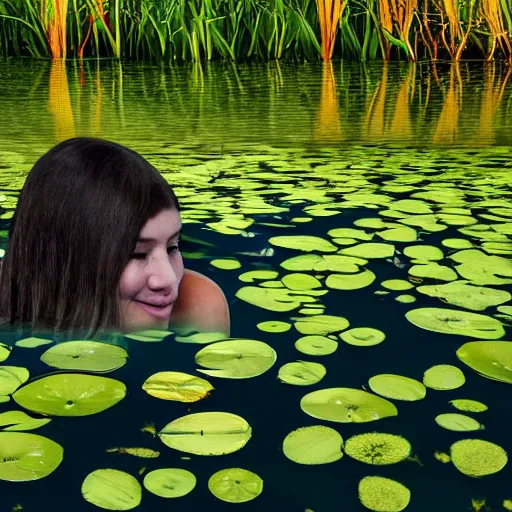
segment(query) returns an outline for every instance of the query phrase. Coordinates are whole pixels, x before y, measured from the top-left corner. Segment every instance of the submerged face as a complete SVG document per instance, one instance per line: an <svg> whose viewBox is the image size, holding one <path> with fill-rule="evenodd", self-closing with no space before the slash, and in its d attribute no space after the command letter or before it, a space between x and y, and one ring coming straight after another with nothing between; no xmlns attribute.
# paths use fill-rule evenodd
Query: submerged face
<svg viewBox="0 0 512 512"><path fill-rule="evenodd" d="M178 246L181 223L179 212L174 209L165 209L147 221L140 232L134 253L122 274L119 287L120 299L121 326L124 331L133 331L147 329L167 329L172 309L178 294L178 289L184 273L183 261Z"/></svg>

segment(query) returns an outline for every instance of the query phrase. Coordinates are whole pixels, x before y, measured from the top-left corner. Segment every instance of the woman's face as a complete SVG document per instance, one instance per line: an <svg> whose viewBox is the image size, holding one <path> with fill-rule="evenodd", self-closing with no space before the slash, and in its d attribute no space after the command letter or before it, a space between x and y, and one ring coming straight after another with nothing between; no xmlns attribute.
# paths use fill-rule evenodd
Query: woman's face
<svg viewBox="0 0 512 512"><path fill-rule="evenodd" d="M135 250L121 277L119 286L120 300L121 326L124 331L133 331L147 329L167 329L172 309L178 295L178 289L184 273L184 269L182 257L178 247L179 235L181 228L181 221L179 213L176 209L165 209L147 221L140 232Z"/></svg>

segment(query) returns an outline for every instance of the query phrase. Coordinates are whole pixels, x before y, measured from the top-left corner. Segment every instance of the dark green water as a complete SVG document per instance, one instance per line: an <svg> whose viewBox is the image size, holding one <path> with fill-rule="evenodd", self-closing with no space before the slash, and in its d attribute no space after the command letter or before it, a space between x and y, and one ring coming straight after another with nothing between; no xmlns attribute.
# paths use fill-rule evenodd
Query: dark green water
<svg viewBox="0 0 512 512"><path fill-rule="evenodd" d="M95 416L55 419L35 432L64 446L64 461L54 473L40 481L13 483L0 481L1 512L21 503L24 512L85 511L99 510L83 500L79 490L85 476L96 469L111 467L137 476L140 468L180 467L194 472L198 486L186 497L167 501L144 490L140 511L186 510L359 511L358 481L367 475L380 475L399 481L411 490L410 512L471 510L471 499L486 499L491 510L502 510L503 499L512 499L510 462L500 473L476 479L461 474L452 464L442 464L433 457L436 450L449 453L450 444L465 438L486 439L512 452L510 385L481 377L460 361L454 352L463 344L480 338L428 331L410 324L404 314L424 306L469 311L411 290L416 302L405 305L394 300L401 292L379 294L386 279L407 279L412 265L403 252L405 247L422 243L442 248L445 258L438 263L456 269L451 256L456 251L441 244L446 238L464 238L484 254L500 256L512 270L510 232L512 205L511 93L505 69L474 64L453 68L441 64L435 71L426 66L359 67L335 64L333 76L314 65L195 68L162 71L153 67L87 63L82 70L71 64L68 70L28 61L0 65L0 180L1 230L7 230L18 192L35 158L62 138L75 135L96 135L119 141L141 152L174 184L182 205L185 235L212 245L185 240L182 248L187 266L211 276L223 287L231 307L232 337L262 340L277 350L276 365L259 377L236 380L206 377L216 388L209 398L191 405L149 398L141 388L145 379L157 371L172 370L197 374L193 356L203 346L174 342L172 337L159 344L125 340L130 356L127 366L107 375L125 382L129 394L119 404ZM356 290L331 290L314 300L325 307L325 314L345 317L352 327L373 327L387 334L384 343L371 347L355 347L340 341L334 354L308 357L293 346L302 335L293 327L286 333L274 334L260 331L256 324L270 319L293 323L301 308L279 313L243 302L234 295L245 285L237 276L252 269L279 270L278 280L288 273L279 263L304 252L273 246L268 239L284 235L310 235L330 240L329 229L349 227L360 218L379 218L386 222L409 222L413 213L390 214L399 200L414 199L430 209L442 231L417 227L417 242L394 242L397 259L372 259L363 267L376 274L372 285ZM387 372L421 380L426 369L438 364L451 364L465 372L466 384L452 391L427 390L427 398L414 402L394 401L399 415L368 423L350 424L318 420L305 414L298 403L307 392L331 387L368 388L368 378ZM365 432L397 433L409 440L421 463L407 461L387 466L368 466L345 455L337 462L315 466L298 465L282 455L282 441L290 431L309 425L326 425L339 431L344 439ZM155 422L157 429L188 412L225 411L243 416L253 428L253 436L243 449L227 456L180 458L187 455L170 449L140 429L147 422ZM208 491L207 480L216 470L238 466L256 472L264 481L264 492L250 503L231 505L218 500ZM457 412L448 402L456 398L470 398L487 404L489 411L470 415L486 426L478 432L451 432L433 422L438 413ZM276 375L283 364L298 360L321 362L328 372L317 385L302 387L280 383ZM15 348L3 365L27 367L33 377L52 371L38 359L47 346L34 349ZM160 458L144 459L104 452L107 448L138 446L160 450ZM477 313L502 320L506 333L501 339L509 340L511 319L492 306ZM223 271L209 264L212 259L237 257L242 268ZM219 233L218 221L228 227L243 218L254 222L232 234ZM12 400L0 405L0 413L19 408ZM478 223L483 231L459 232ZM510 283L488 287L510 291ZM296 222L296 217L311 217L310 223ZM428 278L420 284L442 283Z"/></svg>

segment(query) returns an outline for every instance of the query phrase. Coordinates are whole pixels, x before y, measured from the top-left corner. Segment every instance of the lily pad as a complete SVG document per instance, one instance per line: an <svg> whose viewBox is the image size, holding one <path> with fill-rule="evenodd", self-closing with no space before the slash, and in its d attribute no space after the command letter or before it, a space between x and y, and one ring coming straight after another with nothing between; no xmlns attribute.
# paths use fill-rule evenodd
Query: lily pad
<svg viewBox="0 0 512 512"><path fill-rule="evenodd" d="M508 461L507 452L501 447L493 443L479 439L463 439L453 444L450 448L451 459L456 468L463 474L473 477L480 477L496 473L505 467Z"/></svg>
<svg viewBox="0 0 512 512"><path fill-rule="evenodd" d="M264 309L276 312L287 312L299 307L302 301L296 296L291 295L289 290L276 288L263 288L252 286L247 286L239 289L235 294L237 298L246 302Z"/></svg>
<svg viewBox="0 0 512 512"><path fill-rule="evenodd" d="M328 276L325 282L325 284L328 288L340 290L355 290L367 287L372 284L376 277L372 271L366 269L366 270L356 274L340 274L336 273Z"/></svg>
<svg viewBox="0 0 512 512"><path fill-rule="evenodd" d="M303 397L300 403L301 409L307 414L313 417L325 420L343 423L358 423L369 422L392 416L396 416L398 412L394 404L382 398L361 390L348 388L329 388L315 391L308 394Z"/></svg>
<svg viewBox="0 0 512 512"><path fill-rule="evenodd" d="M474 247L472 243L469 240L461 238L447 238L449 239L445 239L441 242L443 246L447 247L451 249L471 249Z"/></svg>
<svg viewBox="0 0 512 512"><path fill-rule="evenodd" d="M281 279L282 283L290 290L309 290L322 287L322 283L314 277L307 274L299 273L293 273L285 276Z"/></svg>
<svg viewBox="0 0 512 512"><path fill-rule="evenodd" d="M34 337L28 337L30 338L25 338L17 341L15 345L19 347L26 348L35 348L40 346L54 343L53 339L49 339Z"/></svg>
<svg viewBox="0 0 512 512"><path fill-rule="evenodd" d="M10 353L10 349L7 345L0 343L0 362L2 362L6 360L9 357Z"/></svg>
<svg viewBox="0 0 512 512"><path fill-rule="evenodd" d="M311 318L301 318L296 321L294 325L297 331L302 334L311 335L326 335L332 333L341 331L345 329L350 325L346 318L342 317L327 315L318 315Z"/></svg>
<svg viewBox="0 0 512 512"><path fill-rule="evenodd" d="M381 286L387 289L395 291L404 291L409 290L414 288L414 285L410 282L405 280L397 279L390 280L382 281Z"/></svg>
<svg viewBox="0 0 512 512"><path fill-rule="evenodd" d="M125 334L124 336L131 339L144 342L159 342L173 333L171 331L161 330L146 330L144 331L140 331L132 333Z"/></svg>
<svg viewBox="0 0 512 512"><path fill-rule="evenodd" d="M368 261L364 259L340 255L325 255L307 254L290 258L281 263L281 266L288 271L300 272L308 271L321 272L328 271L332 272L355 273L360 271L359 267L368 263Z"/></svg>
<svg viewBox="0 0 512 512"><path fill-rule="evenodd" d="M386 465L398 463L408 458L411 452L411 446L409 442L401 436L385 433L372 432L352 436L346 441L344 450L347 455L356 460L367 464L378 465Z"/></svg>
<svg viewBox="0 0 512 512"><path fill-rule="evenodd" d="M364 327L354 328L339 334L339 336L342 340L351 345L358 346L373 346L379 344L385 340L386 336L383 332L377 329Z"/></svg>
<svg viewBox="0 0 512 512"><path fill-rule="evenodd" d="M198 401L209 395L214 388L207 380L186 373L169 371L163 371L152 375L146 380L142 386L143 390L150 395L160 399L177 401L189 403Z"/></svg>
<svg viewBox="0 0 512 512"><path fill-rule="evenodd" d="M458 278L457 273L449 267L433 262L425 264L413 265L409 270L409 274L416 277L433 279L443 281L453 281Z"/></svg>
<svg viewBox="0 0 512 512"><path fill-rule="evenodd" d="M214 259L210 261L210 264L215 267L222 270L235 270L241 268L241 264L238 260L234 259L230 259L229 258L225 259Z"/></svg>
<svg viewBox="0 0 512 512"><path fill-rule="evenodd" d="M49 366L60 369L73 370L82 370L100 372L109 372L120 368L127 363L128 353L124 348L109 344L92 341L68 341L53 346L43 353L40 360Z"/></svg>
<svg viewBox="0 0 512 512"><path fill-rule="evenodd" d="M131 475L125 472L113 469L99 469L88 474L82 484L81 491L85 500L103 509L119 511L130 510L136 507L140 504L142 497L142 489L138 481Z"/></svg>
<svg viewBox="0 0 512 512"><path fill-rule="evenodd" d="M307 252L315 251L328 253L335 252L339 249L330 242L319 237L303 235L304 236L278 236L269 238L269 243L275 246Z"/></svg>
<svg viewBox="0 0 512 512"><path fill-rule="evenodd" d="M438 261L443 259L444 255L442 251L438 247L429 245L413 245L405 248L403 252L408 257L412 259L430 261Z"/></svg>
<svg viewBox="0 0 512 512"><path fill-rule="evenodd" d="M351 239L368 241L373 238L373 234L369 234L364 231L360 229L348 228L336 228L328 231L327 235L336 238L346 238Z"/></svg>
<svg viewBox="0 0 512 512"><path fill-rule="evenodd" d="M27 381L29 377L29 373L27 369L22 367L10 366L0 366L0 395L9 395L15 392L17 388Z"/></svg>
<svg viewBox="0 0 512 512"><path fill-rule="evenodd" d="M341 249L340 254L350 256L363 258L367 259L390 258L394 255L395 249L394 245L383 243L362 243L352 247Z"/></svg>
<svg viewBox="0 0 512 512"><path fill-rule="evenodd" d="M250 378L258 376L264 373L273 366L277 358L277 355L274 349L264 342L248 339L229 339L231 340L219 342L209 345L202 349L196 354L195 359L196 364L209 368L208 370L198 369L199 372L216 377L237 379Z"/></svg>
<svg viewBox="0 0 512 512"><path fill-rule="evenodd" d="M451 365L446 365L436 365L430 368L424 373L423 382L426 387L438 390L452 390L461 387L466 381L464 374L459 368Z"/></svg>
<svg viewBox="0 0 512 512"><path fill-rule="evenodd" d="M409 311L405 314L407 320L418 327L431 331L449 334L454 334L476 338L487 339L500 339L505 333L503 326L499 321L491 317L479 314L450 309L432 308L420 308Z"/></svg>
<svg viewBox="0 0 512 512"><path fill-rule="evenodd" d="M411 495L410 490L402 484L394 480L378 476L368 476L359 481L358 492L360 501L363 506L372 511L379 512L400 512L406 508L409 504Z"/></svg>
<svg viewBox="0 0 512 512"><path fill-rule="evenodd" d="M48 418L37 419L29 416L25 413L21 411L7 411L9 412L0 413L0 427L6 427L1 429L4 431L22 431L33 430L49 423L52 419Z"/></svg>
<svg viewBox="0 0 512 512"><path fill-rule="evenodd" d="M326 373L326 369L322 364L313 362L301 361L287 363L280 368L278 374L278 379L282 382L287 384L303 386L315 384L322 380Z"/></svg>
<svg viewBox="0 0 512 512"><path fill-rule="evenodd" d="M472 369L481 375L490 379L512 384L512 342L506 341L477 341L475 342L469 342L461 346L456 353L458 358Z"/></svg>
<svg viewBox="0 0 512 512"><path fill-rule="evenodd" d="M178 418L167 424L158 434L162 442L169 447L178 451L200 455L222 455L235 452L243 448L252 436L252 429L245 419L237 415L225 412L203 412L188 415Z"/></svg>
<svg viewBox="0 0 512 512"><path fill-rule="evenodd" d="M246 282L254 282L258 280L271 280L277 278L279 274L275 271L271 270L255 270L249 271L244 273L239 276L239 280Z"/></svg>
<svg viewBox="0 0 512 512"><path fill-rule="evenodd" d="M343 454L342 450L343 442L342 436L335 430L329 427L318 425L313 426L301 427L289 433L285 438L283 444L283 453L289 459L299 464L310 465L316 465L334 462L342 458Z"/></svg>
<svg viewBox="0 0 512 512"><path fill-rule="evenodd" d="M174 341L181 343L206 344L215 342L226 339L226 334L221 332L197 332L195 333L189 334L181 336L176 336Z"/></svg>
<svg viewBox="0 0 512 512"><path fill-rule="evenodd" d="M267 321L257 324L257 328L264 332L275 333L281 333L289 331L291 328L291 324L286 322L278 321Z"/></svg>
<svg viewBox="0 0 512 512"><path fill-rule="evenodd" d="M126 396L126 386L121 382L110 378L94 375L61 373L43 377L26 385L14 393L13 398L20 406L37 413L56 416L86 416L101 412L113 406Z"/></svg>
<svg viewBox="0 0 512 512"><path fill-rule="evenodd" d="M438 425L448 430L460 432L476 431L483 428L481 424L476 420L468 416L460 414L452 413L447 413L436 416L435 421Z"/></svg>
<svg viewBox="0 0 512 512"><path fill-rule="evenodd" d="M315 356L323 356L332 354L337 350L338 346L337 342L324 336L316 335L309 335L311 336L306 336L299 339L295 342L295 348L302 353Z"/></svg>
<svg viewBox="0 0 512 512"><path fill-rule="evenodd" d="M415 229L407 226L400 226L402 227L393 228L378 232L378 236L387 241L398 242L413 242L417 240L417 233Z"/></svg>
<svg viewBox="0 0 512 512"><path fill-rule="evenodd" d="M398 375L390 374L380 374L369 378L369 385L372 391L387 398L406 401L416 401L425 398L426 394L426 389L424 385L415 379Z"/></svg>
<svg viewBox="0 0 512 512"><path fill-rule="evenodd" d="M488 411L488 406L478 401L467 399L454 399L449 402L452 406L461 411L475 413Z"/></svg>
<svg viewBox="0 0 512 512"><path fill-rule="evenodd" d="M15 482L38 480L49 475L59 466L63 459L63 448L55 442L45 437L38 435L29 433L7 432L0 432L0 480Z"/></svg>
<svg viewBox="0 0 512 512"><path fill-rule="evenodd" d="M223 501L231 503L242 503L250 501L260 495L263 489L263 480L256 474L250 471L240 468L227 468L219 471L213 474L208 481L208 487L214 496Z"/></svg>
<svg viewBox="0 0 512 512"><path fill-rule="evenodd" d="M165 468L152 471L145 475L143 484L146 489L157 496L164 498L176 498L184 496L188 494L195 488L197 480L194 474L186 470L178 468Z"/></svg>
<svg viewBox="0 0 512 512"><path fill-rule="evenodd" d="M395 301L405 304L408 304L413 303L416 301L416 297L412 295L408 294L402 294L395 297Z"/></svg>

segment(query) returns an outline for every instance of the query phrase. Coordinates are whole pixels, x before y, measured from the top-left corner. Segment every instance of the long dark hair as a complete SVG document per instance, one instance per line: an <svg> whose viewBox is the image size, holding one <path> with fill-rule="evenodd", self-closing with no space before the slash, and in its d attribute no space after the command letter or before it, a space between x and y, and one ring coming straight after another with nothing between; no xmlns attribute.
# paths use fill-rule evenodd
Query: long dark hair
<svg viewBox="0 0 512 512"><path fill-rule="evenodd" d="M101 329L116 329L120 327L118 292L119 280L135 246L140 230L147 221L165 208L179 209L178 201L171 187L154 167L136 152L114 142L95 138L78 137L61 142L39 158L30 172L22 189L10 230L7 248L0 274L0 319L5 324L28 324L57 332L86 328L92 334Z"/></svg>

